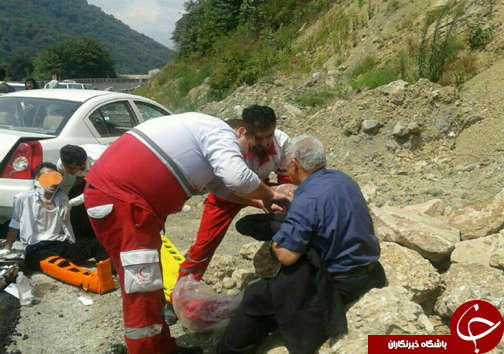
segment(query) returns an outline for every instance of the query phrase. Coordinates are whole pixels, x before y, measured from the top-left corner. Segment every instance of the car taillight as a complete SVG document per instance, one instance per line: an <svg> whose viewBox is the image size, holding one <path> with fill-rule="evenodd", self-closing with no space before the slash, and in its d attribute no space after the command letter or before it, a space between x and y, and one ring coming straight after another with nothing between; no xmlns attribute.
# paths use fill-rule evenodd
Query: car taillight
<svg viewBox="0 0 504 354"><path fill-rule="evenodd" d="M18 145L0 177L1 178L26 179L31 179L35 177L34 172L36 166L42 162L42 145L37 141L29 141L27 142L22 142Z"/></svg>

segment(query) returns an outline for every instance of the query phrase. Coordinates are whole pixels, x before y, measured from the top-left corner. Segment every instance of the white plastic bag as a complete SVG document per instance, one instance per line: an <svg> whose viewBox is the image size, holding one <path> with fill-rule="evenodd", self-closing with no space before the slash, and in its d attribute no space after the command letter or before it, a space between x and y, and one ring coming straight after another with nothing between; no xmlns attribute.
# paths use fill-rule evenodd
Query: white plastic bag
<svg viewBox="0 0 504 354"><path fill-rule="evenodd" d="M238 307L243 297L243 292L233 295L224 295L215 293L210 286L199 282L193 279L192 275L188 275L178 280L172 294L173 305L176 314L184 327L197 332L216 329L225 327Z"/></svg>

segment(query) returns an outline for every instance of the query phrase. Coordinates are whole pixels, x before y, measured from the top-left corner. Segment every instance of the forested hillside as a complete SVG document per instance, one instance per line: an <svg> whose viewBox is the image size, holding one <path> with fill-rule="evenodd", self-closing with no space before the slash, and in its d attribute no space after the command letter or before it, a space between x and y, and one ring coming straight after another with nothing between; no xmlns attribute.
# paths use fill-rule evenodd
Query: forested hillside
<svg viewBox="0 0 504 354"><path fill-rule="evenodd" d="M185 3L186 14L178 21L172 37L180 54L178 60L170 64L153 80L139 92L159 100L175 109L193 109L213 100L222 100L241 85L252 85L258 83L272 83L281 76L309 75L322 70L334 73L337 79L332 89L319 92L307 92L305 97L298 98L299 91L290 101L307 106L346 97L367 88L374 88L398 79L414 83L423 77L435 83L460 87L468 80L500 58L502 38L500 3L494 0L442 0L429 2L421 0L194 0Z"/></svg>
<svg viewBox="0 0 504 354"><path fill-rule="evenodd" d="M35 54L49 45L67 39L85 36L94 37L104 44L111 53L115 60L115 68L117 73L131 73L135 74L146 73L151 69L163 67L173 56L174 52L148 37L137 32L112 16L104 13L98 7L88 4L86 0L1 0L0 5L0 60L17 70L21 72L26 72Z"/></svg>

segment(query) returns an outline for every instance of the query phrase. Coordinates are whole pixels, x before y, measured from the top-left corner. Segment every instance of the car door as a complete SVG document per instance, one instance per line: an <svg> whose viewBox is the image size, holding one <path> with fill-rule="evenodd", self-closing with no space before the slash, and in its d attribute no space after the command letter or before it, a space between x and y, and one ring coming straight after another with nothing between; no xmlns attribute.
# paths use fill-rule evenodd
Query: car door
<svg viewBox="0 0 504 354"><path fill-rule="evenodd" d="M109 145L120 136L140 123L132 108L128 100L116 100L118 101L108 102L94 108L85 120L86 125L88 125L93 134L100 144Z"/></svg>

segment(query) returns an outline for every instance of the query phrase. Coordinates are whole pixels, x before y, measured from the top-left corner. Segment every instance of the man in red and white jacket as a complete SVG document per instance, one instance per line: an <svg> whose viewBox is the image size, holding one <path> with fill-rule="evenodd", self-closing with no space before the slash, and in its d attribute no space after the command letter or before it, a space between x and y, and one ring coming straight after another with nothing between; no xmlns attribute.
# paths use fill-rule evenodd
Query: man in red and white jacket
<svg viewBox="0 0 504 354"><path fill-rule="evenodd" d="M230 190L226 190L217 195L210 193L205 202L205 207L195 243L190 249L179 269L179 278L192 273L195 280L200 280L207 268L215 251L221 242L234 218L240 210L249 205L264 209L263 203L258 200L252 201L234 197ZM285 165L285 154L290 141L289 136L276 128L276 116L274 110L266 106L253 105L245 109L242 114L243 120L254 127L255 144L247 158L247 166L258 175L260 180L269 184L270 173L275 172L278 184L289 184L291 188L285 185L284 191L292 194L294 187L291 183ZM171 322L177 322L174 317ZM275 185L272 189L276 189Z"/></svg>
<svg viewBox="0 0 504 354"><path fill-rule="evenodd" d="M95 163L86 176L85 201L87 212L96 235L107 251L118 274L122 291L125 338L129 354L197 354L202 353L201 348L185 348L177 346L164 320L163 311L165 300L159 257L161 242L160 233L168 215L180 211L187 199L205 188L224 197L220 190L229 189L236 198L257 199L283 206L290 202L291 198L273 191L260 180L256 174L247 167L244 158L254 140L250 127L245 122L232 128L220 119L197 113L187 113L153 119L141 124L124 134L109 147Z"/></svg>

